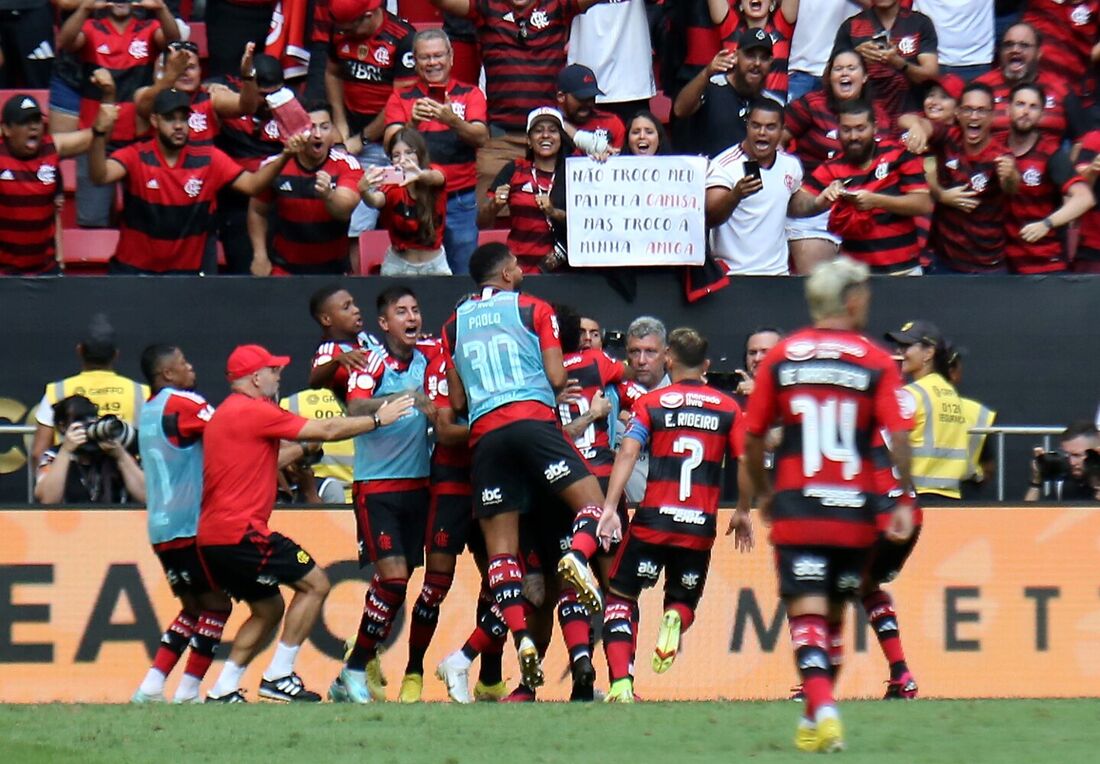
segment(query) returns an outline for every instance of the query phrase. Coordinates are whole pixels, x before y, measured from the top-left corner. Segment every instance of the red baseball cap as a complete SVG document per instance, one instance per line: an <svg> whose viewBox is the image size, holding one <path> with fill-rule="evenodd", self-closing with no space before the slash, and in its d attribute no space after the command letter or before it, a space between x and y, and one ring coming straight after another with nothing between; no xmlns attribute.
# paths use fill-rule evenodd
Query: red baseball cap
<svg viewBox="0 0 1100 764"><path fill-rule="evenodd" d="M335 23L342 24L349 23L382 7L384 0L332 0L330 7L330 15Z"/></svg>
<svg viewBox="0 0 1100 764"><path fill-rule="evenodd" d="M264 347L254 344L237 346L232 352L227 360L226 373L229 381L234 381L250 375L265 368L274 367L282 368L288 365L291 360L289 356L279 356L273 355Z"/></svg>
<svg viewBox="0 0 1100 764"><path fill-rule="evenodd" d="M930 86L937 86L941 88L950 99L959 101L966 84L964 80L957 75L951 74L946 74L929 83Z"/></svg>

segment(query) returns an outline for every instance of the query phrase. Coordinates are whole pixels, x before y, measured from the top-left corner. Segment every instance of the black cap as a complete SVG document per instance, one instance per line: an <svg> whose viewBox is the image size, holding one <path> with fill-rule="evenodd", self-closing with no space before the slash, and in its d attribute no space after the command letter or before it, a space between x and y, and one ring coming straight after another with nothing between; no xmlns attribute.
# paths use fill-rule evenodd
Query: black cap
<svg viewBox="0 0 1100 764"><path fill-rule="evenodd" d="M770 55L773 51L773 42L769 33L762 29L758 29L746 28L739 34L737 39L738 49L747 51L753 48L758 48L765 49Z"/></svg>
<svg viewBox="0 0 1100 764"><path fill-rule="evenodd" d="M160 115L170 114L178 110L185 110L191 112L191 95L175 89L169 89L158 93L154 100L153 109L153 113Z"/></svg>
<svg viewBox="0 0 1100 764"><path fill-rule="evenodd" d="M2 115L3 123L11 125L19 125L42 118L42 110L34 97L28 94L17 93L8 99L3 106Z"/></svg>
<svg viewBox="0 0 1100 764"><path fill-rule="evenodd" d="M267 90L284 86L284 72L279 60L268 54L258 54L253 57L257 87Z"/></svg>
<svg viewBox="0 0 1100 764"><path fill-rule="evenodd" d="M933 347L941 347L944 341L943 336L939 329L930 322L922 320L915 320L905 323L899 331L889 332L884 335L886 339L899 345L906 346L916 344L922 344Z"/></svg>
<svg viewBox="0 0 1100 764"><path fill-rule="evenodd" d="M572 64L563 68L558 76L557 84L559 91L571 95L581 100L585 100L600 95L607 95L599 88L595 74L589 67L579 64Z"/></svg>

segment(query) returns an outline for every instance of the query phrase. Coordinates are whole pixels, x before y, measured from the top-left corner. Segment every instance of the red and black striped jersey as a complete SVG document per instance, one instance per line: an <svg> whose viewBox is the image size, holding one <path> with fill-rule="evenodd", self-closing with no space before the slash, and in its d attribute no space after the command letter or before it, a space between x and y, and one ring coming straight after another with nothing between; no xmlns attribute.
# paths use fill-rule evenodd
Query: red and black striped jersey
<svg viewBox="0 0 1100 764"><path fill-rule="evenodd" d="M566 45L573 18L581 12L577 0L537 0L521 12L511 0L471 0L468 17L476 24L485 72L489 121L510 132L525 132L527 114L533 109L556 102L557 75L566 64Z"/></svg>
<svg viewBox="0 0 1100 764"><path fill-rule="evenodd" d="M131 17L120 32L108 18L92 18L85 21L81 31L86 39L78 54L82 68L81 89L80 128L90 127L96 118L102 91L90 81L93 73L97 68L105 68L112 74L116 88L116 102L120 104L133 101L134 94L139 88L152 83L154 63L158 51L155 39L156 32L162 27L157 19L141 19ZM135 121L126 114L121 114L112 132L111 140L117 142L135 141Z"/></svg>
<svg viewBox="0 0 1100 764"><path fill-rule="evenodd" d="M631 421L624 436L638 441L649 451L649 468L645 493L631 522L631 533L641 541L704 550L710 549L716 535L717 509L721 491L723 463L733 464L742 453L744 428L742 411L732 397L697 380L684 380L646 394L633 407Z"/></svg>
<svg viewBox="0 0 1100 764"><path fill-rule="evenodd" d="M1077 253L1077 259L1093 261L1100 261L1100 203L1083 216L1080 221L1080 236ZM1091 163L1100 153L1100 128L1086 133L1080 139L1080 151L1076 160L1078 169ZM1100 194L1100 183L1093 183L1093 194Z"/></svg>
<svg viewBox="0 0 1100 764"><path fill-rule="evenodd" d="M995 136L974 155L967 152L958 126L934 125L931 142L936 153L938 182L942 190L964 185L978 194L979 205L968 213L945 204L937 204L933 216L930 245L937 255L955 270L978 273L1001 268L1004 263L1004 217L1007 200L998 178L995 161L998 157L1009 153L1002 137Z"/></svg>
<svg viewBox="0 0 1100 764"><path fill-rule="evenodd" d="M434 238L429 241L423 241L420 236L426 229L421 226L416 210L417 202L412 196L408 186L386 185L381 189L386 199L385 205L381 211L378 221L378 228L389 232L391 245L395 251L402 251L412 249L439 249L442 245L446 216L447 195L442 189L435 193L433 217L434 227ZM428 168L442 173L446 178L446 171L440 166L433 163Z"/></svg>
<svg viewBox="0 0 1100 764"><path fill-rule="evenodd" d="M882 502L872 442L878 429L895 432L911 429L911 422L902 415L898 394L903 383L896 364L886 351L858 332L809 328L785 338L767 354L758 369L746 419L746 432L760 438L778 421L784 430L776 458L771 538L774 545L811 545L859 547L869 546L876 537L875 518Z"/></svg>
<svg viewBox="0 0 1100 764"><path fill-rule="evenodd" d="M795 27L787 21L781 10L776 9L763 28L771 38L773 46L773 54L770 71L765 80L764 88L781 96L786 101L788 90L790 48ZM740 0L731 3L726 17L717 26L722 48L735 53L738 47L737 39L741 32L749 28L740 11Z"/></svg>
<svg viewBox="0 0 1100 764"><path fill-rule="evenodd" d="M824 91L812 91L788 105L783 126L791 134L793 141L788 150L797 155L803 164L805 176L810 176L819 164L840 155L842 148L839 138L839 128L838 119ZM875 110L877 137L883 138L888 136L892 127L892 120L877 100L873 105Z"/></svg>
<svg viewBox="0 0 1100 764"><path fill-rule="evenodd" d="M579 130L589 131L605 139L611 147L622 150L626 136L626 129L621 119L615 114L597 109L593 109L591 117L585 123L577 123L573 125ZM575 155L581 156L585 153L578 147L575 151Z"/></svg>
<svg viewBox="0 0 1100 764"><path fill-rule="evenodd" d="M1048 136L1060 141L1067 131L1066 100L1070 93L1065 85L1057 81L1043 79L1040 83L1045 94L1045 104L1038 127ZM975 82L989 86L994 94L993 132L998 135L1007 136L1010 129L1010 122L1008 114L1010 93L1015 84L1006 81L1002 70L998 68L976 78Z"/></svg>
<svg viewBox="0 0 1100 764"><path fill-rule="evenodd" d="M312 5L313 9L310 25L310 42L328 44L331 40L332 28L332 19L330 14L331 0L314 0Z"/></svg>
<svg viewBox="0 0 1100 764"><path fill-rule="evenodd" d="M413 25L385 10L383 23L372 36L359 36L333 31L328 57L339 66L339 76L343 80L344 102L350 130L358 134L384 109L397 80L414 76L414 60L411 42L416 31Z"/></svg>
<svg viewBox="0 0 1100 764"><path fill-rule="evenodd" d="M0 275L30 275L47 272L57 267L55 246L56 216L55 197L62 192L62 181L59 166L60 160L53 139L43 130L38 149L30 158L13 156L7 140L0 138L0 204L6 211L0 218Z"/></svg>
<svg viewBox="0 0 1100 764"><path fill-rule="evenodd" d="M710 13L708 0L679 0L674 6L680 6L677 10L683 14L683 26L685 50L684 66L697 70L707 66L722 48L722 43L718 29L714 24Z"/></svg>
<svg viewBox="0 0 1100 764"><path fill-rule="evenodd" d="M867 67L868 73L868 83L873 89L875 101L880 101L893 120L905 112L919 109L918 97L920 93L919 89L914 89L905 73L886 63L869 63ZM896 47L901 57L914 64L920 54L937 54L938 38L932 21L925 14L903 8L899 10L892 28L888 33L890 43ZM873 8L861 12L843 22L837 34L834 49L848 49L855 50L858 45L872 40L874 36L885 31Z"/></svg>
<svg viewBox="0 0 1100 764"><path fill-rule="evenodd" d="M362 333L353 340L322 340L315 352L311 362L311 369L327 364L342 355L355 350L367 350L366 334ZM348 369L338 364L329 382L326 386L342 405L346 406L348 385L350 373Z"/></svg>
<svg viewBox="0 0 1100 764"><path fill-rule="evenodd" d="M468 445L446 445L437 441L434 447L431 460L431 489L433 493L455 495L467 495L471 493L470 473L472 452ZM428 364L425 374L424 392L435 405L437 409L450 409L449 392L447 378L447 371L452 362L449 356L444 352L439 352Z"/></svg>
<svg viewBox="0 0 1100 764"><path fill-rule="evenodd" d="M193 146L206 146L213 145L214 139L219 133L219 119L215 111L213 101L207 92L199 91L194 94L191 107L191 114L188 121L189 129L188 143Z"/></svg>
<svg viewBox="0 0 1100 764"><path fill-rule="evenodd" d="M1078 93L1082 83L1091 66L1092 49L1100 39L1100 0L1029 0L1023 19L1041 33L1043 40L1039 62L1039 69L1043 76L1043 83L1057 81Z"/></svg>
<svg viewBox="0 0 1100 764"><path fill-rule="evenodd" d="M1020 235L1020 229L1028 224L1040 221L1052 214L1061 206L1063 198L1071 185L1085 181L1074 172L1067 153L1061 150L1057 141L1040 139L1029 151L1015 157L1021 182L1016 193L1008 197L1005 221L1006 237L1006 259L1011 272L1029 274L1063 271L1068 269L1062 241L1057 230L1051 230L1040 241L1028 244Z"/></svg>
<svg viewBox="0 0 1100 764"><path fill-rule="evenodd" d="M276 119L269 117L263 118L252 115L243 115L236 118L225 120L214 140L214 145L250 171L256 171L265 158L279 153L284 149Z"/></svg>
<svg viewBox="0 0 1100 764"><path fill-rule="evenodd" d="M245 170L223 152L213 147L183 147L173 167L165 162L158 138L128 146L113 153L109 158L123 166L127 173L123 184L124 202L119 242L115 254L118 262L149 272L200 271L208 233L212 230L218 192L235 181Z"/></svg>
<svg viewBox="0 0 1100 764"><path fill-rule="evenodd" d="M275 265L293 270L297 266L314 266L344 259L348 256L348 222L334 219L327 209L325 201L315 192L316 173L323 170L331 176L333 187L346 188L358 195L358 184L362 174L358 161L341 150L333 147L322 166L311 169L304 168L297 157L286 164L271 186L257 198L261 201L275 206L270 218L272 231L270 259Z"/></svg>
<svg viewBox="0 0 1100 764"><path fill-rule="evenodd" d="M476 185L476 147L461 139L457 131L445 123L435 120L415 121L415 127L424 137L432 162L443 167L447 178L446 189L447 194L472 190ZM477 86L463 84L453 79L447 83L445 90L447 100L454 114L467 122L487 124L487 107L484 94ZM424 82L418 80L415 84L393 91L386 103L384 117L386 126L401 125L412 122L413 107L418 99L430 97L429 88Z"/></svg>
<svg viewBox="0 0 1100 764"><path fill-rule="evenodd" d="M602 390L606 396L608 387L618 385L624 381L624 365L600 350L590 349L564 355L563 362L568 378L576 381L581 388L579 398L571 403L562 403L558 405L559 416L564 427L588 411L596 393ZM614 459L614 453L611 449L609 419L605 417L592 423L574 441L575 447L591 466L593 474L602 477L609 476Z"/></svg>
<svg viewBox="0 0 1100 764"><path fill-rule="evenodd" d="M200 440L214 412L214 407L207 402L203 396L192 391L174 390L172 394L165 402L162 414L161 424L164 435L171 444L179 448L187 448Z"/></svg>
<svg viewBox="0 0 1100 764"><path fill-rule="evenodd" d="M892 141L876 142L869 164L865 168L850 162L842 155L822 164L803 182L810 192L818 196L835 180L844 181L848 191L864 190L889 196L898 196L914 192L928 192L922 159L908 152L905 147ZM868 265L875 272L889 273L919 266L919 251L915 218L876 209L873 216L874 226L865 237L844 237L841 250L847 255ZM836 204L850 204L841 198Z"/></svg>
<svg viewBox="0 0 1100 764"><path fill-rule="evenodd" d="M535 196L552 192L556 181L556 173L547 173L537 170L529 160L518 159L504 166L487 191L490 198L499 186L507 185L511 188L508 200L511 227L507 239L508 247L518 259L525 272L537 273L539 261L553 251L555 239L551 223L538 205Z"/></svg>

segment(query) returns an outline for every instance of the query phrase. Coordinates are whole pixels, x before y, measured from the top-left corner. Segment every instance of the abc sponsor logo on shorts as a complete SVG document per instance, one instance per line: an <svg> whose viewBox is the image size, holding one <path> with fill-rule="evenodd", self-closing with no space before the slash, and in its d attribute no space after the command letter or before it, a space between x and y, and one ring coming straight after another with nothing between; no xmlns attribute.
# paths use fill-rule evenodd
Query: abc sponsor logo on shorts
<svg viewBox="0 0 1100 764"><path fill-rule="evenodd" d="M483 506L494 505L502 503L502 489L498 487L498 488L484 488L481 495L481 502Z"/></svg>
<svg viewBox="0 0 1100 764"><path fill-rule="evenodd" d="M651 561L647 560L643 560L639 562L637 569L637 575L641 577L656 580L659 575L659 567Z"/></svg>
<svg viewBox="0 0 1100 764"><path fill-rule="evenodd" d="M273 586L278 585L278 580L275 576L269 575L261 575L256 577L256 582L261 585L266 586Z"/></svg>
<svg viewBox="0 0 1100 764"><path fill-rule="evenodd" d="M561 460L548 466L544 471L544 475L547 481L553 483L562 478L571 474L571 470L564 460Z"/></svg>
<svg viewBox="0 0 1100 764"><path fill-rule="evenodd" d="M861 583L861 576L857 574L849 574L840 575L837 581L837 589L843 591L854 591L858 589Z"/></svg>
<svg viewBox="0 0 1100 764"><path fill-rule="evenodd" d="M824 580L826 569L826 562L823 558L810 556L803 556L796 559L792 566L792 572L795 578L799 580L812 581L819 581Z"/></svg>
<svg viewBox="0 0 1100 764"><path fill-rule="evenodd" d="M699 573L690 572L682 574L681 578L681 585L688 590L694 590L699 583L701 577Z"/></svg>

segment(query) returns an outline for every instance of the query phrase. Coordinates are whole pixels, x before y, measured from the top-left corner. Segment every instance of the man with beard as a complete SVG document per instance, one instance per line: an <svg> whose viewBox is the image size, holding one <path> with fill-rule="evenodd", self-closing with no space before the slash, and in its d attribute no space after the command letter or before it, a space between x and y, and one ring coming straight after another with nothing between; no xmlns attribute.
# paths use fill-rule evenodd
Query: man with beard
<svg viewBox="0 0 1100 764"><path fill-rule="evenodd" d="M170 89L157 95L151 120L156 134L152 139L126 147L107 157L106 146L109 123L94 129L89 161L92 181L102 184L125 180L123 216L118 246L110 264L110 272L131 274L184 273L199 273L218 192L226 186L251 197L266 188L294 154L298 153L306 143L301 136L292 137L281 154L254 173L246 171L221 151L213 147L192 147L188 145L191 96ZM102 106L111 119L117 118L117 107Z"/></svg>
<svg viewBox="0 0 1100 764"><path fill-rule="evenodd" d="M621 150L626 136L625 126L620 118L614 114L596 108L596 97L605 93L600 89L594 73L589 67L577 63L564 67L558 75L557 105L565 118L565 129L571 138L579 131L591 132L606 141L609 146L617 150ZM578 147L575 153L579 156L587 153Z"/></svg>
<svg viewBox="0 0 1100 764"><path fill-rule="evenodd" d="M974 80L991 88L994 98L993 130L995 135L1005 136L1010 128L1009 105L1009 92L1018 84L1038 82L1041 55L1040 50L1041 40L1039 32L1028 23L1017 23L1005 31L999 47L1000 66ZM1042 116L1038 127L1047 136L1060 141L1068 130L1067 113L1077 109L1077 99L1061 81L1044 79L1042 84L1045 95Z"/></svg>
<svg viewBox="0 0 1100 764"><path fill-rule="evenodd" d="M1043 86L1031 83L1020 83L1012 89L1009 99L1010 128L1007 146L1015 158L1020 176L1019 191L1008 200L1005 228L1007 241L1005 253L1010 272L1028 274L1062 271L1067 269L1062 240L1055 230L1070 223L1085 214L1095 203L1093 192L1083 178L1075 173L1068 155L1055 140L1050 139L1039 129L1045 98Z"/></svg>
<svg viewBox="0 0 1100 764"><path fill-rule="evenodd" d="M347 222L359 199L358 184L363 174L357 160L332 145L336 138L329 103L318 101L306 107L312 124L305 147L293 162L289 162L266 190L249 202L248 228L253 250L252 274L258 276L297 274L344 274L350 271Z"/></svg>
<svg viewBox="0 0 1100 764"><path fill-rule="evenodd" d="M896 275L918 275L922 273L915 217L930 214L933 207L921 160L900 144L889 140L876 141L876 120L873 106L861 100L841 104L838 110L839 137L843 148L842 155L820 164L805 184L807 192L823 197L831 203L830 230L842 237L841 252L868 265L873 273Z"/></svg>
<svg viewBox="0 0 1100 764"><path fill-rule="evenodd" d="M707 67L692 79L677 95L673 105L673 113L677 120L686 120L692 116L690 134L686 135L684 149L690 153L700 153L713 158L729 147L740 143L746 138L746 122L751 104L764 93L764 82L770 70L773 57L773 44L770 36L762 29L745 29L738 38L737 53L719 52Z"/></svg>
<svg viewBox="0 0 1100 764"><path fill-rule="evenodd" d="M61 191L59 160L86 152L91 143L92 129L52 135L46 134L41 107L32 95L16 93L5 102L0 117L0 205L9 210L19 209L19 214L0 215L0 275L55 275L61 272L56 249L56 215L55 198Z"/></svg>

